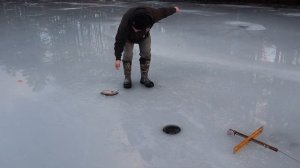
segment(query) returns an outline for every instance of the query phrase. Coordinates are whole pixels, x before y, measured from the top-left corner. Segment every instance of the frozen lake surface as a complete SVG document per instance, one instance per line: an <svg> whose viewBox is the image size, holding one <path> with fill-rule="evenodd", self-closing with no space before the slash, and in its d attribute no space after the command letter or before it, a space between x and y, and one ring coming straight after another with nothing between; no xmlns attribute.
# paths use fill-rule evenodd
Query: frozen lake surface
<svg viewBox="0 0 300 168"><path fill-rule="evenodd" d="M145 3L116 2L112 3L68 3L64 2L24 3L0 2L0 108L0 168L7 168L201 168L299 168L300 164L282 154L271 151L253 143L238 154L232 154L233 147L240 142L243 138L225 135L228 129L233 128L248 135L259 127L264 126L264 131L258 139L274 146L297 159L300 159L300 12L296 9L229 5L208 5L188 3L164 3L152 1ZM114 70L114 38L123 13L129 8L138 5L146 5L156 7L177 5L183 10L159 22L152 29L152 62L150 70L150 77L155 83L155 88L148 89L139 84L138 46L135 46L133 66L133 88L129 90L122 89L123 71ZM161 130L166 124L177 124L182 128L182 132L173 136L164 134ZM119 95L112 97L106 97L99 94L102 89L119 89Z"/></svg>

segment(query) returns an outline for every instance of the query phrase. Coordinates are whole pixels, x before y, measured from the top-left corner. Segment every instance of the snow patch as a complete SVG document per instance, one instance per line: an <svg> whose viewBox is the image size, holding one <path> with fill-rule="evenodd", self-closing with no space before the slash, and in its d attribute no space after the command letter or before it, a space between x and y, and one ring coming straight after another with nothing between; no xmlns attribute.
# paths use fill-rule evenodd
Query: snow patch
<svg viewBox="0 0 300 168"><path fill-rule="evenodd" d="M228 7L241 8L257 8L255 6L245 5L231 5L221 4L223 5L218 5L216 6Z"/></svg>
<svg viewBox="0 0 300 168"><path fill-rule="evenodd" d="M264 9L268 9L266 8L270 9L272 7L261 6L247 5L234 5L223 4L219 5L215 5L221 7L236 8L241 8L256 9L262 9L260 8Z"/></svg>
<svg viewBox="0 0 300 168"><path fill-rule="evenodd" d="M296 17L300 17L300 13L282 13L281 15L285 16Z"/></svg>
<svg viewBox="0 0 300 168"><path fill-rule="evenodd" d="M179 12L184 13L193 14L197 15L206 16L212 16L221 15L225 15L228 13L216 12L201 11L199 10L182 10Z"/></svg>
<svg viewBox="0 0 300 168"><path fill-rule="evenodd" d="M251 30L255 31L266 30L266 28L262 25L248 22L234 21L227 21L224 23L230 25L245 29L246 30Z"/></svg>
<svg viewBox="0 0 300 168"><path fill-rule="evenodd" d="M54 9L52 10L65 11L70 10L74 10L83 9L81 8L62 8L58 9Z"/></svg>
<svg viewBox="0 0 300 168"><path fill-rule="evenodd" d="M123 4L125 3L119 3L109 4L93 3L86 3L70 2L52 2L55 4L63 4L76 6L80 6L95 7L125 7L127 6Z"/></svg>

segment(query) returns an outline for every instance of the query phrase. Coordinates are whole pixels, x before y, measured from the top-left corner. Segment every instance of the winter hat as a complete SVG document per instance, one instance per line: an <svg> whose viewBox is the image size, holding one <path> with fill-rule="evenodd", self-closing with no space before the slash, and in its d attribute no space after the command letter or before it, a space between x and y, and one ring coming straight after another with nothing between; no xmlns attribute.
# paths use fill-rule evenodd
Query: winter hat
<svg viewBox="0 0 300 168"><path fill-rule="evenodd" d="M132 26L136 27L135 28L140 30L151 27L153 24L152 18L148 15L144 13L138 13L134 15L132 19Z"/></svg>

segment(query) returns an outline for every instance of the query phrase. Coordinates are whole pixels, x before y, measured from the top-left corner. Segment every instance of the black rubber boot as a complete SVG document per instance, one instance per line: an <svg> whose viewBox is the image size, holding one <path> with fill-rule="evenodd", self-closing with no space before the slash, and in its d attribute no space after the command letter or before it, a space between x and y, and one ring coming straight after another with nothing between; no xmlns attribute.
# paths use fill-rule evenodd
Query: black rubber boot
<svg viewBox="0 0 300 168"><path fill-rule="evenodd" d="M151 60L147 59L140 58L140 62L141 78L140 83L149 88L154 87L154 83L148 78L148 73L150 65L150 61Z"/></svg>
<svg viewBox="0 0 300 168"><path fill-rule="evenodd" d="M123 85L124 88L130 88L132 87L131 76L131 62L129 61L124 61L123 59L123 63L124 73L125 77Z"/></svg>

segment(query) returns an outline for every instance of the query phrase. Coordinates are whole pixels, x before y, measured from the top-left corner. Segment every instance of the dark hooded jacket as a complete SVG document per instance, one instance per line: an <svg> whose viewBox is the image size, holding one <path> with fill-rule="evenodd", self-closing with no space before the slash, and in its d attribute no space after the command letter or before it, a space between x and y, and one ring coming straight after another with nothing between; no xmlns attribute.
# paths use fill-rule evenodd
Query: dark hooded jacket
<svg viewBox="0 0 300 168"><path fill-rule="evenodd" d="M153 24L164 18L168 17L176 12L176 10L174 7L166 8L159 8L157 9L149 7L135 7L137 8L132 8L127 11L123 16L116 35L115 40L114 48L115 52L116 60L120 60L126 42L128 41L132 43L139 43L149 36L149 31ZM135 33L132 27L132 20L133 16L138 13L144 13L151 17L153 22L150 28Z"/></svg>

